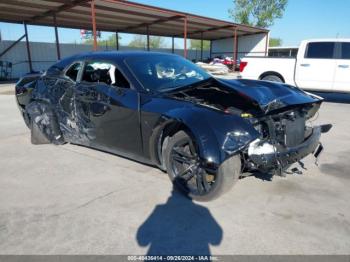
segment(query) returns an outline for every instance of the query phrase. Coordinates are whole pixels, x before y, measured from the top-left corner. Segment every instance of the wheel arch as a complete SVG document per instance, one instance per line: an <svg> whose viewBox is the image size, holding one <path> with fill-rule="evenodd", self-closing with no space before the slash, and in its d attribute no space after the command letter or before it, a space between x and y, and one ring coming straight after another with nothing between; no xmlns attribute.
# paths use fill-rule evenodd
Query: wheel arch
<svg viewBox="0 0 350 262"><path fill-rule="evenodd" d="M251 140L255 139L258 135L258 132L249 124L238 116L220 113L210 109L198 108L194 110L187 108L182 108L173 111L161 117L158 122L152 130L152 134L149 140L149 149L152 162L162 167L162 156L163 143L166 138L181 130L183 130L192 137L195 144L198 150L198 154L206 166L214 169L235 152L229 153L223 147L228 134L229 133L235 131L245 131L251 133ZM235 144L236 150L240 149L241 145Z"/></svg>
<svg viewBox="0 0 350 262"><path fill-rule="evenodd" d="M181 130L186 132L193 140L196 144L198 146L196 137L192 130L180 119L175 119L171 118L167 119L165 118L154 130L150 138L149 142L150 154L152 161L158 165L158 166L164 170L165 168L163 160L163 150L164 142L170 137L174 135Z"/></svg>
<svg viewBox="0 0 350 262"><path fill-rule="evenodd" d="M284 84L285 82L285 80L283 76L279 73L275 71L267 71L263 73L259 76L259 80L261 80L265 77L269 75L273 75L279 77L281 79Z"/></svg>

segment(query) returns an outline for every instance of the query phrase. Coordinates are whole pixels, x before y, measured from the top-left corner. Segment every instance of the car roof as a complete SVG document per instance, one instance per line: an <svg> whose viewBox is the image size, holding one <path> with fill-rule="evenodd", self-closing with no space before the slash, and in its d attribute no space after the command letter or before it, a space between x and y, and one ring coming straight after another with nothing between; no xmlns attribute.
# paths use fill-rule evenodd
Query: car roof
<svg viewBox="0 0 350 262"><path fill-rule="evenodd" d="M81 58L82 59L87 59L91 58L96 59L101 59L120 60L124 60L125 58L132 57L144 57L158 55L172 56L176 56L175 54L158 52L148 51L93 51L89 52L86 52L75 55L76 60L77 59Z"/></svg>
<svg viewBox="0 0 350 262"><path fill-rule="evenodd" d="M84 52L80 53L67 57L64 58L60 60L49 68L49 70L52 68L57 68L60 70L62 70L75 61L81 60L92 59L98 59L114 61L118 63L119 61L119 63L126 58L131 57L144 57L157 55L168 56L178 56L178 55L170 53L159 52L143 51L92 51L88 52Z"/></svg>

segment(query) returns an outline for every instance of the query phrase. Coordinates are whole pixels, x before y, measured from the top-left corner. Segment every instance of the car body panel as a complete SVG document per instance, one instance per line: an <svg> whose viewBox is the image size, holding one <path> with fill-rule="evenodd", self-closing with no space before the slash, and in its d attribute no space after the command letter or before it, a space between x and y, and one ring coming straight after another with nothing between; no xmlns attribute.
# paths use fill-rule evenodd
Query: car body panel
<svg viewBox="0 0 350 262"><path fill-rule="evenodd" d="M222 147L224 141L227 133L237 131L246 131L253 135L251 140L255 139L258 135L255 129L243 119L237 116L227 114L207 108L195 105L191 103L168 98L161 97L149 98L142 102L141 107L141 113L143 137L144 141L148 141L151 137L153 133L161 123L171 120L185 125L194 137L199 149L200 155L206 162L218 165L225 160L228 156ZM145 142L145 155L147 151L146 145L149 143Z"/></svg>
<svg viewBox="0 0 350 262"><path fill-rule="evenodd" d="M220 82L224 83L235 90L244 94L255 100L259 105L264 112L268 113L269 110L276 109L285 107L295 105L305 104L318 102L320 99L312 96L297 88L286 84L263 81L253 80L247 80L243 79L237 80L226 80L222 79ZM278 104L277 108L276 107L268 108L272 101Z"/></svg>

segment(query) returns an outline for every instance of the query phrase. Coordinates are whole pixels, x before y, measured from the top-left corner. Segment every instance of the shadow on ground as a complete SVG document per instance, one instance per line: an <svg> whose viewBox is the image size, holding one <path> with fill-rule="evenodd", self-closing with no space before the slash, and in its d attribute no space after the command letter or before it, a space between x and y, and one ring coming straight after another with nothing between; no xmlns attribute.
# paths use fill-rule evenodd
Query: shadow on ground
<svg viewBox="0 0 350 262"><path fill-rule="evenodd" d="M150 246L146 255L210 255L210 245L219 245L222 239L223 233L222 229L206 207L199 205L177 192L173 189L172 193L165 204L157 205L151 214L139 228L136 236L139 246Z"/></svg>
<svg viewBox="0 0 350 262"><path fill-rule="evenodd" d="M350 177L350 172L349 174L350 168L350 151L344 151L339 153L339 155L343 157L342 158L338 158L336 161L328 163L321 164L320 169L322 173L329 175L332 175L341 178L349 179Z"/></svg>

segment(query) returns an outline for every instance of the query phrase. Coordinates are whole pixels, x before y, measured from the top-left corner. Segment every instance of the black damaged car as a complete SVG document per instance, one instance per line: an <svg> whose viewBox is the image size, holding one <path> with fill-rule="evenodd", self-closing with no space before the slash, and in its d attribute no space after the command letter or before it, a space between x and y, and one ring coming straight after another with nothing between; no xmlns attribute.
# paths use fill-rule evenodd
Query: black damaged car
<svg viewBox="0 0 350 262"><path fill-rule="evenodd" d="M43 74L25 76L16 84L16 94L19 107L26 123L31 130L31 140L33 144L53 143L57 145L72 143L102 150L156 166L168 173L169 177L176 187L193 199L203 201L212 200L231 188L243 173L257 171L281 174L292 164L313 153L317 157L322 150L320 139L321 134L329 130L332 125L312 126L309 120L313 118L322 103L322 99L292 86L264 81L216 79L192 63L176 55L150 52L91 52L77 55L64 59L52 66Z"/></svg>

